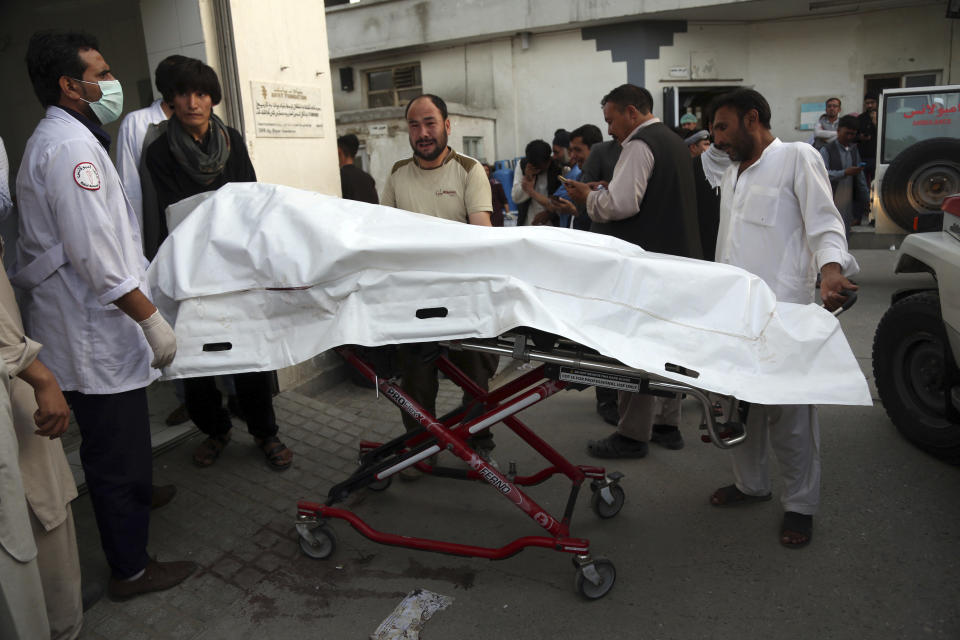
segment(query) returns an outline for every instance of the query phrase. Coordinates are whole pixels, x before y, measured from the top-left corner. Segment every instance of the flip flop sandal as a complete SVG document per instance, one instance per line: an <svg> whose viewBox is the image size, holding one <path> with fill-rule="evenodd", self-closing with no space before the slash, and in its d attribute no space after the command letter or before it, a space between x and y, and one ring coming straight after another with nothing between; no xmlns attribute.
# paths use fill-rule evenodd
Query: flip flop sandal
<svg viewBox="0 0 960 640"><path fill-rule="evenodd" d="M784 513L780 531L780 543L784 546L791 549L799 549L808 545L812 541L813 521L813 516L789 511ZM789 534L804 536L803 540L799 542L791 542L784 539Z"/></svg>
<svg viewBox="0 0 960 640"><path fill-rule="evenodd" d="M230 440L229 432L223 435L207 437L195 450L193 454L193 461L196 466L201 467L209 467L216 461Z"/></svg>
<svg viewBox="0 0 960 640"><path fill-rule="evenodd" d="M644 458L648 453L649 448L646 442L639 441L628 438L618 433L615 433L603 439L588 442L588 451L593 457L610 459L621 458Z"/></svg>
<svg viewBox="0 0 960 640"><path fill-rule="evenodd" d="M293 454L286 445L282 443L277 436L273 436L266 438L256 438L255 441L265 456L268 465L272 470L279 471L283 471L289 468L292 464Z"/></svg>
<svg viewBox="0 0 960 640"><path fill-rule="evenodd" d="M712 495L710 501L711 505L717 507L723 507L740 506L753 503L770 501L772 497L771 493L758 496L746 494L739 490L734 484L718 488ZM713 500L717 497L718 501Z"/></svg>

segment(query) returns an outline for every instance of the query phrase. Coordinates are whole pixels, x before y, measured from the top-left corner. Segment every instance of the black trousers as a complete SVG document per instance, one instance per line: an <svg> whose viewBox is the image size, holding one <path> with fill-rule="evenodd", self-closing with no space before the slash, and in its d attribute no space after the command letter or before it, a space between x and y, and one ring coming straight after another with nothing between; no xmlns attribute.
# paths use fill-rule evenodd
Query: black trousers
<svg viewBox="0 0 960 640"><path fill-rule="evenodd" d="M276 435L278 431L272 401L272 371L234 374L237 399L251 435L258 438L266 438ZM189 416L201 431L209 436L218 436L226 434L232 427L229 412L223 407L221 394L216 386L214 377L184 378L184 401Z"/></svg>
<svg viewBox="0 0 960 640"><path fill-rule="evenodd" d="M114 577L120 579L128 578L143 569L148 561L147 548L150 506L152 495L152 453L146 388L115 394L91 395L73 391L64 393L77 421L82 438L79 452L97 523L103 550Z"/></svg>
<svg viewBox="0 0 960 640"><path fill-rule="evenodd" d="M398 364L402 378L401 389L436 418L436 398L439 390L438 369L435 361L424 361L424 352L433 346L428 343L423 345L412 343L397 346ZM470 351L451 351L448 356L452 363L459 368L473 381L484 390L488 390L489 380L496 374L500 356ZM470 439L474 447L493 448L492 435L487 431ZM402 420L408 432L419 428L419 424L401 410ZM467 403L473 398L464 391L463 402Z"/></svg>

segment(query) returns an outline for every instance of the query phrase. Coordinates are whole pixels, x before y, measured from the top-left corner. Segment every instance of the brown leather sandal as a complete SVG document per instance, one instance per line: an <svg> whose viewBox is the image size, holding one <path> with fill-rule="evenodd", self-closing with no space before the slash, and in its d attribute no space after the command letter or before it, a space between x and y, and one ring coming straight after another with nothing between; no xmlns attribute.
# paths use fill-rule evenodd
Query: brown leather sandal
<svg viewBox="0 0 960 640"><path fill-rule="evenodd" d="M211 436L205 439L193 452L193 460L194 464L200 467L209 467L218 459L223 450L230 441L230 434L228 433L216 436Z"/></svg>
<svg viewBox="0 0 960 640"><path fill-rule="evenodd" d="M255 438L255 442L260 448L264 454L269 467L276 471L283 471L287 469L292 465L293 453L277 436L273 436L266 438Z"/></svg>

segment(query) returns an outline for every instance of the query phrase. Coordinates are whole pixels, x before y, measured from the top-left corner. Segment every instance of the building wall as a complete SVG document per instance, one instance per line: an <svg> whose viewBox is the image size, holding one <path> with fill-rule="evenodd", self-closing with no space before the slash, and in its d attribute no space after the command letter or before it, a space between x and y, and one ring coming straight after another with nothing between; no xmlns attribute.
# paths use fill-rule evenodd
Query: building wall
<svg viewBox="0 0 960 640"><path fill-rule="evenodd" d="M206 48L205 37L198 0L140 0L140 13L143 29L149 68L152 74L160 61L170 55L178 54L198 59L209 63ZM154 85L153 92L155 98L160 98L159 94Z"/></svg>
<svg viewBox="0 0 960 640"><path fill-rule="evenodd" d="M366 103L366 72L372 69L419 61L424 91L439 95L450 104L460 104L496 121L492 145L486 145L487 159L491 161L519 156L528 141L539 138L551 141L554 130L561 128L571 129L590 122L606 130L599 101L608 90L627 81L626 62L612 62L610 51L597 51L592 40L583 40L578 30L531 35L526 50L521 37L499 38L485 42L374 59L346 64L332 64L334 102L338 116L364 110ZM342 65L354 68L354 92L342 92L339 82L339 69ZM581 89L585 82L597 89L588 94ZM456 135L465 135L454 127L454 144L458 144ZM373 173L379 184L382 176Z"/></svg>
<svg viewBox="0 0 960 640"><path fill-rule="evenodd" d="M956 21L946 20L941 6L923 6L830 18L796 19L748 24L689 24L687 32L676 34L673 46L661 47L659 58L646 61L646 74L657 114L661 112L663 86L694 87L715 84L739 84L759 90L771 103L773 131L784 140L806 140L812 134L798 129L799 119L798 98L813 96L838 96L843 102L842 113L861 111L865 75L920 71L943 70L943 82L960 81L960 51L949 43L956 37ZM689 65L697 58L714 60L714 82L662 81L669 78L671 67ZM743 80L723 83L724 79Z"/></svg>
<svg viewBox="0 0 960 640"><path fill-rule="evenodd" d="M663 87L694 89L715 86L751 86L763 92L772 105L774 131L785 140L806 140L811 133L799 129L799 98L836 95L843 100L844 112L860 111L865 75L943 70L943 82L960 81L960 28L955 20L945 20L942 5L926 3L911 7L833 17L780 19L760 22L713 23L635 23L646 28L643 42L621 37L624 23L528 34L528 38L496 35L474 42L438 49L407 49L402 52L334 62L334 70L347 64L355 69L355 91L348 94L335 87L334 98L338 113L363 109L366 100L364 70L420 60L424 90L469 107L489 111L496 121L496 160L520 156L528 140L551 137L554 130L592 123L606 131L598 101L607 91L633 77L643 77L654 99L654 113L662 115ZM691 75L685 80L671 80L671 68L686 67ZM337 25L347 25L343 13ZM651 48L651 42L668 44Z"/></svg>
<svg viewBox="0 0 960 640"><path fill-rule="evenodd" d="M510 36L522 32L540 33L546 31L567 29L569 25L595 24L636 20L643 14L649 15L667 11L696 10L704 5L722 8L752 5L752 0L516 0L364 0L360 3L332 7L328 10L331 32L335 34L331 41L331 57L335 59L355 57L381 52L402 52L410 47L439 46L459 41L483 41L490 37Z"/></svg>

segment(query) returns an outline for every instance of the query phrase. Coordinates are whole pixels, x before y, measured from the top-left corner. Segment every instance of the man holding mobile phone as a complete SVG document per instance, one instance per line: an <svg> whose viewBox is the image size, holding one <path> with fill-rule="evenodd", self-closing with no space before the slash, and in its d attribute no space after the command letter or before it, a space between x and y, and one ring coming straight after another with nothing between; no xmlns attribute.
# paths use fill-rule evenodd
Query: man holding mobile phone
<svg viewBox="0 0 960 640"><path fill-rule="evenodd" d="M681 138L652 114L652 96L645 88L627 84L616 88L602 99L601 104L608 131L623 147L609 183L569 181L564 184L572 200L584 205L592 222L591 231L611 235L654 252L694 258L702 258L692 165L688 151ZM618 399L619 419L617 432L606 438L588 442L588 453L597 458L642 458L648 454L648 442L654 442L670 449L682 449L683 440L678 428L680 416L680 398L659 399L645 394L620 392Z"/></svg>
<svg viewBox="0 0 960 640"><path fill-rule="evenodd" d="M843 219L848 239L852 225L857 225L869 209L869 191L864 172L865 163L861 159L857 143L859 126L859 120L856 116L847 115L839 119L836 139L820 149L833 189L835 205L840 212Z"/></svg>

